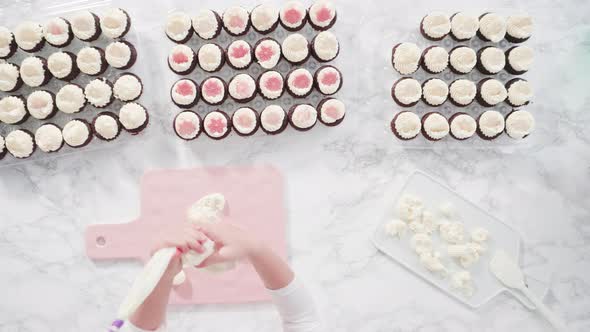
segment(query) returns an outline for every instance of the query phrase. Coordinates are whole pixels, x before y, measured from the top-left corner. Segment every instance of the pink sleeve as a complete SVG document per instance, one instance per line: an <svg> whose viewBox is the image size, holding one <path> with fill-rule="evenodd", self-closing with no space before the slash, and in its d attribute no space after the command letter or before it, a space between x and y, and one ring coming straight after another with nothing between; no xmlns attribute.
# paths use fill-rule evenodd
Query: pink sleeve
<svg viewBox="0 0 590 332"><path fill-rule="evenodd" d="M316 308L313 298L304 285L296 276L291 283L282 289L274 290L269 290L272 296L274 304L275 304L283 322L283 328L284 332L324 332L321 320Z"/></svg>

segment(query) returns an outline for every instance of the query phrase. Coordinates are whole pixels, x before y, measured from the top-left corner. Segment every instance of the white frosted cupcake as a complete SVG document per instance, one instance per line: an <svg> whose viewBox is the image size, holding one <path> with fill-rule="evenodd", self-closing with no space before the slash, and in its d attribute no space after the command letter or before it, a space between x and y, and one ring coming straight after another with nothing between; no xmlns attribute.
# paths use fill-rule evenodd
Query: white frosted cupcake
<svg viewBox="0 0 590 332"><path fill-rule="evenodd" d="M117 117L114 113L108 112L102 112L94 119L92 123L92 127L94 131L95 136L100 139L106 141L110 141L116 139L119 135L121 131L121 127Z"/></svg>
<svg viewBox="0 0 590 332"><path fill-rule="evenodd" d="M61 80L66 81L70 81L76 78L80 71L76 63L76 55L70 52L63 51L61 52L57 52L50 55L47 60L47 66L51 74L55 77Z"/></svg>
<svg viewBox="0 0 590 332"><path fill-rule="evenodd" d="M258 88L260 93L262 97L268 100L273 100L281 97L284 91L284 81L283 77L279 72L275 71L265 71L258 79Z"/></svg>
<svg viewBox="0 0 590 332"><path fill-rule="evenodd" d="M521 43L529 39L533 32L533 20L531 16L526 14L521 14L519 15L512 15L508 17L507 22L506 38L509 42L516 43Z"/></svg>
<svg viewBox="0 0 590 332"><path fill-rule="evenodd" d="M316 109L312 106L308 104L299 104L292 107L289 112L289 122L293 128L299 131L305 131L309 130L314 127L317 122L318 117L318 113Z"/></svg>
<svg viewBox="0 0 590 332"><path fill-rule="evenodd" d="M43 125L36 130L35 135L35 142L39 149L44 152L49 153L55 152L59 150L63 147L64 141L61 128L54 124L49 123Z"/></svg>
<svg viewBox="0 0 590 332"><path fill-rule="evenodd" d="M511 138L518 139L522 139L528 136L535 128L535 120L533 116L530 112L522 110L518 110L512 112L507 115L506 120L506 132Z"/></svg>
<svg viewBox="0 0 590 332"><path fill-rule="evenodd" d="M331 32L327 31L323 31L314 37L311 43L311 49L312 53L317 60L321 62L328 62L334 60L338 56L340 48L339 47L339 43L337 37Z"/></svg>
<svg viewBox="0 0 590 332"><path fill-rule="evenodd" d="M288 117L286 112L281 106L277 105L269 105L261 112L260 119L261 129L266 133L271 135L275 135L281 133L287 127L288 121Z"/></svg>
<svg viewBox="0 0 590 332"><path fill-rule="evenodd" d="M185 13L177 11L169 14L166 21L165 32L168 38L172 41L176 43L185 43L192 37L193 31L191 18Z"/></svg>
<svg viewBox="0 0 590 332"><path fill-rule="evenodd" d="M451 28L450 33L453 38L458 41L465 41L469 40L475 36L479 28L479 20L477 16L470 15L460 12L458 12L451 16Z"/></svg>
<svg viewBox="0 0 590 332"><path fill-rule="evenodd" d="M500 136L505 129L505 120L501 113L497 111L486 111L479 116L478 121L478 127L477 132L479 136L483 139L488 140L492 140Z"/></svg>
<svg viewBox="0 0 590 332"><path fill-rule="evenodd" d="M518 46L510 48L506 52L506 71L514 75L520 75L526 73L530 68L533 63L534 59L534 53L533 49L527 46Z"/></svg>
<svg viewBox="0 0 590 332"><path fill-rule="evenodd" d="M126 35L130 29L131 24L131 20L127 12L120 8L111 8L102 14L100 20L100 24L102 32L108 37L113 39L120 38Z"/></svg>
<svg viewBox="0 0 590 332"><path fill-rule="evenodd" d="M476 97L479 103L483 106L487 107L491 107L505 101L507 97L507 92L505 86L499 80L489 78L485 78L478 83L478 93Z"/></svg>
<svg viewBox="0 0 590 332"><path fill-rule="evenodd" d="M228 86L228 91L230 96L237 102L242 103L246 103L252 100L256 97L256 82L250 75L246 74L238 74L231 79Z"/></svg>
<svg viewBox="0 0 590 332"><path fill-rule="evenodd" d="M52 76L47 66L47 61L43 58L36 56L29 56L22 61L20 68L20 76L23 82L27 85L31 87L39 87L44 85L48 83Z"/></svg>
<svg viewBox="0 0 590 332"><path fill-rule="evenodd" d="M425 103L431 106L439 106L443 104L447 100L449 92L449 88L447 84L443 80L435 78L430 78L423 83L422 87L422 91L423 95L422 98Z"/></svg>
<svg viewBox="0 0 590 332"><path fill-rule="evenodd" d="M288 31L295 31L300 30L304 26L307 21L307 11L304 5L299 1L289 1L285 2L281 8L279 15L281 25Z"/></svg>
<svg viewBox="0 0 590 332"><path fill-rule="evenodd" d="M226 100L228 92L227 91L227 85L220 77L212 76L204 80L201 85L201 97L207 104L212 105L220 105Z"/></svg>
<svg viewBox="0 0 590 332"><path fill-rule="evenodd" d="M506 87L508 95L506 101L510 105L514 107L520 107L528 104L533 96L533 90L531 85L527 80L516 78L511 80L506 83Z"/></svg>
<svg viewBox="0 0 590 332"><path fill-rule="evenodd" d="M292 34L283 40L281 48L285 59L292 64L297 65L304 63L308 59L310 55L309 44L307 40L303 35L299 34Z"/></svg>
<svg viewBox="0 0 590 332"><path fill-rule="evenodd" d="M14 35L10 30L5 27L0 26L0 59L7 59L11 57L16 51L18 47L15 40Z"/></svg>
<svg viewBox="0 0 590 332"><path fill-rule="evenodd" d="M188 108L192 107L197 104L199 97L199 87L197 83L192 80L188 79L180 79L172 86L170 94L171 98L175 105L182 108Z"/></svg>
<svg viewBox="0 0 590 332"><path fill-rule="evenodd" d="M45 40L44 36L43 27L39 24L34 22L26 21L21 23L15 28L14 33L15 40L17 44L23 51L31 53L40 51L45 44Z"/></svg>
<svg viewBox="0 0 590 332"><path fill-rule="evenodd" d="M231 121L229 117L222 111L217 110L211 112L207 114L203 120L203 130L207 136L215 140L220 140L228 136L231 131Z"/></svg>
<svg viewBox="0 0 590 332"><path fill-rule="evenodd" d="M470 105L474 100L476 96L477 92L477 87L475 83L469 80L465 79L458 79L449 84L449 100L456 106L460 107L464 107Z"/></svg>
<svg viewBox="0 0 590 332"><path fill-rule="evenodd" d="M413 43L408 43L406 42L395 45L392 51L392 63L395 70L399 73L403 75L408 75L412 74L418 70L421 58L422 51L420 49L417 45Z"/></svg>
<svg viewBox="0 0 590 332"><path fill-rule="evenodd" d="M59 110L64 113L71 114L76 113L82 111L86 104L86 98L83 89L79 86L75 84L67 84L60 89L56 95L56 104Z"/></svg>
<svg viewBox="0 0 590 332"><path fill-rule="evenodd" d="M147 110L141 105L132 101L131 103L127 103L121 107L118 117L121 124L126 131L132 134L136 134L144 130L147 126L149 122L149 116Z"/></svg>
<svg viewBox="0 0 590 332"><path fill-rule="evenodd" d="M55 101L55 96L52 92L44 90L38 90L33 92L28 96L26 101L27 109L31 116L37 119L41 120L45 120L50 118L55 115L57 111L57 107Z"/></svg>
<svg viewBox="0 0 590 332"><path fill-rule="evenodd" d="M279 12L278 8L273 5L269 4L263 4L259 5L253 9L250 15L252 26L256 31L260 33L265 34L269 33L275 30L278 25L279 21Z"/></svg>
<svg viewBox="0 0 590 332"><path fill-rule="evenodd" d="M118 69L123 70L131 68L136 61L137 57L137 53L135 47L130 43L126 41L122 40L118 40L109 44L105 50L105 58L108 64L113 67Z"/></svg>
<svg viewBox="0 0 590 332"><path fill-rule="evenodd" d="M34 153L36 146L33 135L29 131L20 129L11 132L6 136L5 141L5 145L8 152L14 157L19 159L28 158Z"/></svg>
<svg viewBox="0 0 590 332"><path fill-rule="evenodd" d="M275 40L271 38L264 38L257 42L255 46L254 53L256 60L262 68L267 69L272 69L277 65L281 58L281 47L279 43Z"/></svg>
<svg viewBox="0 0 590 332"><path fill-rule="evenodd" d="M443 48L439 46L430 46L424 50L422 57L422 65L423 69L429 73L434 74L440 73L444 71L448 67L449 59L449 55L447 51Z"/></svg>
<svg viewBox="0 0 590 332"><path fill-rule="evenodd" d="M404 77L395 82L392 88L392 96L395 102L399 105L403 107L410 107L416 105L422 96L422 87L420 83L416 80L408 77Z"/></svg>
<svg viewBox="0 0 590 332"><path fill-rule="evenodd" d="M95 79L87 84L84 90L84 94L87 101L93 106L97 108L103 108L111 104L114 99L112 85L108 80L104 78Z"/></svg>
<svg viewBox="0 0 590 332"><path fill-rule="evenodd" d="M70 23L66 19L59 17L54 18L46 22L43 28L45 40L51 45L55 47L65 47L69 45L73 39L74 35L71 29Z"/></svg>
<svg viewBox="0 0 590 332"><path fill-rule="evenodd" d="M201 68L205 71L210 72L215 72L221 69L225 62L225 58L223 49L219 45L213 44L205 44L199 48L198 55L198 63Z"/></svg>
<svg viewBox="0 0 590 332"><path fill-rule="evenodd" d="M207 9L201 9L196 15L192 17L192 26L195 33L201 38L205 40L210 40L216 38L220 34L222 27L221 17L214 11Z"/></svg>
<svg viewBox="0 0 590 332"><path fill-rule="evenodd" d="M431 141L438 141L442 139L448 135L450 129L449 124L446 118L441 114L437 112L432 112L424 115L422 119L422 132L425 138Z"/></svg>
<svg viewBox="0 0 590 332"><path fill-rule="evenodd" d="M421 131L422 125L420 118L415 113L407 111L403 111L396 114L393 119L391 123L391 129L395 136L403 140L410 140L416 138Z"/></svg>
<svg viewBox="0 0 590 332"><path fill-rule="evenodd" d="M115 98L122 101L127 102L133 101L138 99L142 95L143 87L141 79L132 73L123 73L115 82L113 86L113 93Z"/></svg>
<svg viewBox="0 0 590 332"><path fill-rule="evenodd" d="M251 25L249 12L245 9L239 6L232 6L225 10L222 16L223 26L228 33L233 36L240 36L245 35L248 31Z"/></svg>
<svg viewBox="0 0 590 332"><path fill-rule="evenodd" d="M247 42L243 40L236 40L231 43L228 47L226 52L227 60L228 65L233 68L238 70L242 69L246 69L252 64L253 60L253 51L251 45Z"/></svg>
<svg viewBox="0 0 590 332"><path fill-rule="evenodd" d="M18 66L14 64L6 62L7 63L0 63L0 91L5 92L13 92L17 90L22 86L23 82L20 76L20 72Z"/></svg>
<svg viewBox="0 0 590 332"><path fill-rule="evenodd" d="M0 123L11 124L20 124L26 121L29 115L26 109L26 105L24 99L19 96L4 96L0 101Z"/></svg>
<svg viewBox="0 0 590 332"><path fill-rule="evenodd" d="M105 72L109 64L106 62L105 55L103 50L99 48L90 46L92 47L83 47L77 54L76 59L76 64L82 73L92 76L97 76Z"/></svg>
<svg viewBox="0 0 590 332"><path fill-rule="evenodd" d="M309 21L311 25L314 29L324 31L330 29L335 23L337 19L337 14L336 10L335 5L332 1L326 0L318 0L311 5L309 9Z"/></svg>
<svg viewBox="0 0 590 332"><path fill-rule="evenodd" d="M74 148L79 148L85 146L91 142L93 136L91 127L85 120L81 119L74 119L70 121L63 127L62 132L63 138L66 144Z"/></svg>
<svg viewBox="0 0 590 332"><path fill-rule="evenodd" d="M231 119L233 128L238 135L243 136L249 136L254 134L259 128L259 124L258 115L256 111L249 107L242 107L234 112Z"/></svg>
<svg viewBox="0 0 590 332"><path fill-rule="evenodd" d="M425 16L422 20L420 27L421 32L424 37L430 40L437 41L441 40L449 34L451 30L451 23L450 19L447 15L440 13L432 13Z"/></svg>
<svg viewBox="0 0 590 332"><path fill-rule="evenodd" d="M469 115L465 113L456 113L449 119L450 127L450 135L454 138L458 140L465 140L473 136L477 129L477 124L474 118Z"/></svg>
<svg viewBox="0 0 590 332"><path fill-rule="evenodd" d="M477 56L476 52L472 49L468 47L464 46L457 46L450 51L449 58L449 67L454 73L459 74L466 74L471 72L476 65L477 61Z"/></svg>
<svg viewBox="0 0 590 332"><path fill-rule="evenodd" d="M81 11L73 15L69 20L71 24L72 31L75 37L82 41L89 42L96 40L100 36L101 32L100 21L99 17L95 14L88 11Z"/></svg>
<svg viewBox="0 0 590 332"><path fill-rule="evenodd" d="M333 98L326 98L321 101L318 105L317 109L319 114L319 119L324 125L329 126L336 126L340 124L344 120L346 113L346 108L344 103L340 100Z"/></svg>
<svg viewBox="0 0 590 332"><path fill-rule="evenodd" d="M339 70L332 66L323 66L318 69L314 75L315 84L317 88L322 94L327 95L332 95L339 91L342 86L343 79L341 74Z"/></svg>
<svg viewBox="0 0 590 332"><path fill-rule="evenodd" d="M480 16L479 21L479 29L477 34L479 37L481 39L488 42L492 42L496 43L500 41L505 37L506 33L506 20L501 16L497 14L493 13L487 13Z"/></svg>
<svg viewBox="0 0 590 332"><path fill-rule="evenodd" d="M193 50L189 46L183 45L177 45L172 48L168 56L168 64L170 69L175 73L181 75L185 75L189 74L196 68L197 62L197 56Z"/></svg>
<svg viewBox="0 0 590 332"><path fill-rule="evenodd" d="M174 128L176 135L182 139L187 141L195 139L200 135L202 129L202 123L201 119L198 114L189 110L187 110L180 113L175 117L174 122Z"/></svg>
<svg viewBox="0 0 590 332"><path fill-rule="evenodd" d="M478 58L477 67L480 72L487 75L493 75L498 73L505 68L506 62L506 57L504 53L500 48L489 46L483 48L478 51Z"/></svg>
<svg viewBox="0 0 590 332"><path fill-rule="evenodd" d="M299 68L293 70L287 74L286 81L287 90L293 97L298 98L303 98L308 96L312 93L314 79L310 72L304 68Z"/></svg>

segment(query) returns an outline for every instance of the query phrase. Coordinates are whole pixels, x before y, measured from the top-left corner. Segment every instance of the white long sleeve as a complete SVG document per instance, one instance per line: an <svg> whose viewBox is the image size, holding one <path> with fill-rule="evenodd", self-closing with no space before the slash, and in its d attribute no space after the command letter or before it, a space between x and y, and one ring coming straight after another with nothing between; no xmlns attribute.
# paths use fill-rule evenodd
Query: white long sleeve
<svg viewBox="0 0 590 332"><path fill-rule="evenodd" d="M313 298L304 285L296 276L291 283L282 289L274 290L270 290L271 295L283 322L283 328L284 332L324 332L322 325L322 321L317 311Z"/></svg>

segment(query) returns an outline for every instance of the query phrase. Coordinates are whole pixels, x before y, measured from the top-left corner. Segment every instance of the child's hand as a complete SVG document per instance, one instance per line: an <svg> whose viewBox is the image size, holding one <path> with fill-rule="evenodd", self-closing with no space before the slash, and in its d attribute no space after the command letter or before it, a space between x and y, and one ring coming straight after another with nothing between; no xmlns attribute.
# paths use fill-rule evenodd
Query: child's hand
<svg viewBox="0 0 590 332"><path fill-rule="evenodd" d="M216 252L209 257L201 264L197 267L205 267L213 264L236 261L248 258L262 247L255 237L243 229L236 225L225 222L220 223L200 224L194 227L201 232L208 238L215 242L216 248Z"/></svg>
<svg viewBox="0 0 590 332"><path fill-rule="evenodd" d="M152 254L163 248L177 248L176 254L170 263L166 272L166 276L173 277L182 270L181 255L191 250L201 253L205 251L203 245L208 239L203 233L193 226L187 224L186 226L176 227L166 234L164 235L163 240L159 241L152 249Z"/></svg>

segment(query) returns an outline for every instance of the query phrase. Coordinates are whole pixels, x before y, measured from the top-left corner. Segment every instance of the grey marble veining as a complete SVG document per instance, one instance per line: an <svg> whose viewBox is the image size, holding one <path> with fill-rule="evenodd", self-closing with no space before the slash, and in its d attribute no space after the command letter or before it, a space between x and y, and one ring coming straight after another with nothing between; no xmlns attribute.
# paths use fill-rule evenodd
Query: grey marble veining
<svg viewBox="0 0 590 332"><path fill-rule="evenodd" d="M172 136L170 123L175 110L167 97L165 58L170 45L161 29L165 12L184 3L179 1L146 2L133 0L115 2L130 11L143 42L140 59L150 64L143 80L151 97L142 99L154 118L146 133L114 148L77 154L0 169L0 331L100 331L111 322L122 296L140 267L136 262L93 263L85 256L82 235L87 224L125 222L138 213L138 181L143 172L152 168L269 163L278 167L286 177L290 247L293 267L315 294L331 331L371 332L412 331L551 331L541 317L504 294L476 312L454 301L378 253L368 239L407 177L417 168L431 174L524 234L524 266L551 276L551 292L546 300L575 330L590 330L590 170L589 99L590 37L590 4L586 1L487 1L485 8L473 1L338 1L339 19L335 29L343 47L337 63L345 75L345 86L340 95L349 107L346 121L335 129L319 125L307 134L290 131L277 137L230 138L218 143L204 138L187 144ZM536 16L537 30L530 43L537 51L536 66L527 76L536 88L536 99L530 108L554 136L522 148L509 151L434 148L426 150L405 149L387 129L396 108L388 93L395 76L383 51L408 37L408 26L417 26L421 17L432 10L482 12L486 10L525 10ZM169 317L170 331L236 331L279 331L278 316L269 304L172 308ZM188 5L194 10L206 5L218 10L236 1L202 1ZM376 19L387 31L374 30ZM243 5L251 8L257 1L241 1ZM18 2L38 4L42 1Z"/></svg>

